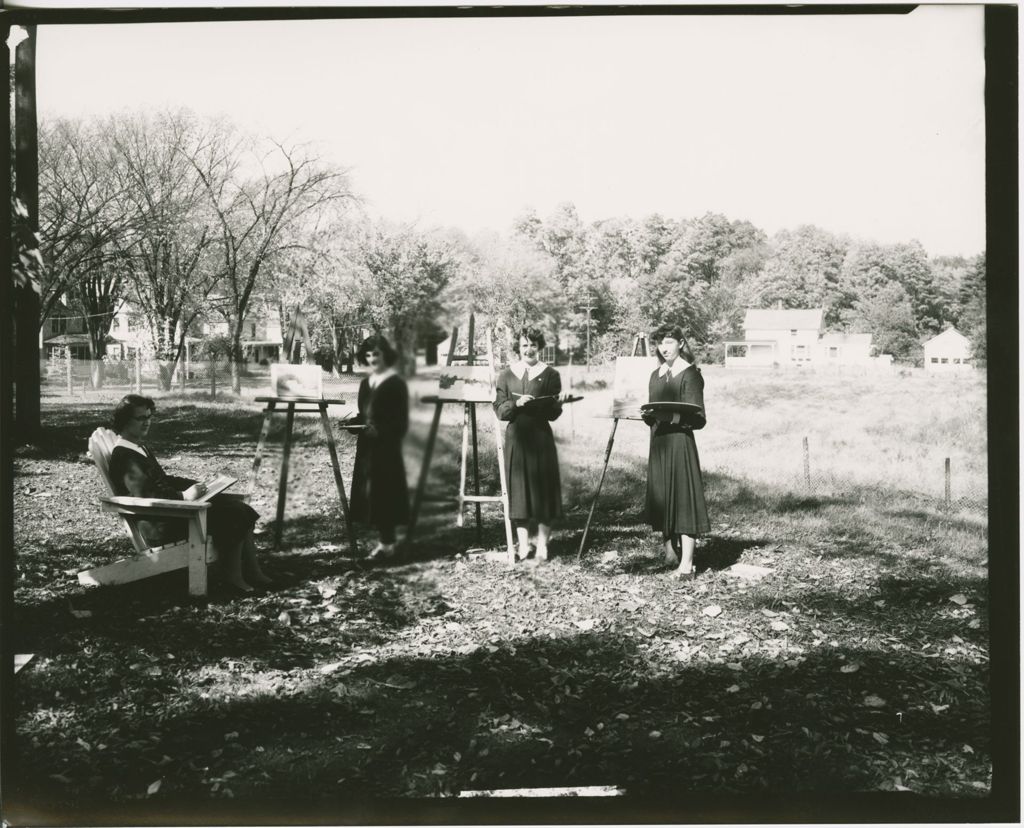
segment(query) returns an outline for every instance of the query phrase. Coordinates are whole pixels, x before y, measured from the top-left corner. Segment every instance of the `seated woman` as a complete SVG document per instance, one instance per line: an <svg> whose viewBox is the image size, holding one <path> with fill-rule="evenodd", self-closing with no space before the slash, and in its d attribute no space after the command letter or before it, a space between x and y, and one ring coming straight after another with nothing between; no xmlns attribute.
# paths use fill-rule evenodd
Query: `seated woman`
<svg viewBox="0 0 1024 828"><path fill-rule="evenodd" d="M536 560L547 560L551 522L562 516L562 502L557 451L550 422L561 416L563 401L568 395L562 393L560 376L557 371L539 360L539 354L545 343L543 333L535 327L523 327L511 347L519 359L498 375L494 409L500 419L507 422L504 456L508 481L509 515L516 527L518 542L518 558L525 559L529 554L531 528L536 527Z"/></svg>
<svg viewBox="0 0 1024 828"><path fill-rule="evenodd" d="M195 500L205 495L205 485L190 479L168 475L144 442L149 432L156 405L152 398L130 393L120 401L114 410L113 427L119 436L111 453L109 475L116 494L139 497L184 500ZM219 554L224 580L238 592L245 594L254 592L253 585L266 586L273 582L261 570L257 559L253 531L258 515L249 505L235 498L220 494L211 498L207 518L207 529ZM139 520L138 528L146 542L154 546L172 543L187 537L187 522L179 518Z"/></svg>
<svg viewBox="0 0 1024 828"><path fill-rule="evenodd" d="M396 526L407 524L409 520L409 503L407 481L402 452L402 443L408 428L409 399L407 385L394 368L398 354L383 335L376 334L363 341L357 354L358 361L372 370L362 381L358 391L358 416L348 422L365 426L358 431L352 483L351 514L353 521L375 526L379 534L379 541L368 557L375 560L394 557L396 550Z"/></svg>

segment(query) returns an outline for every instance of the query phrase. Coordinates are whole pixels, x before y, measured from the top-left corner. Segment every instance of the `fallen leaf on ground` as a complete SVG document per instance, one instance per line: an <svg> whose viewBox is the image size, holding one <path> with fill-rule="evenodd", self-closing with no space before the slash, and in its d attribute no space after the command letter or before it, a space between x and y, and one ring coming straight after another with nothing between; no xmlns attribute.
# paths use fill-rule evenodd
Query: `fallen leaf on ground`
<svg viewBox="0 0 1024 828"><path fill-rule="evenodd" d="M722 608L717 605L711 605L705 608L701 611L705 615L713 618L719 616L722 612Z"/></svg>

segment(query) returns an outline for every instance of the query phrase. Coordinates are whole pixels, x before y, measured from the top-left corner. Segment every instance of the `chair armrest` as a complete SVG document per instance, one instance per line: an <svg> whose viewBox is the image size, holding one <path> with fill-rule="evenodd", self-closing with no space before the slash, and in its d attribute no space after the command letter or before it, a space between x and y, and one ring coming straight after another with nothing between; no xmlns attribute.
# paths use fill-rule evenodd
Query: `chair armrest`
<svg viewBox="0 0 1024 828"><path fill-rule="evenodd" d="M163 517L172 517L187 518L205 511L211 506L209 502L123 496L102 496L100 500L104 511L125 515Z"/></svg>

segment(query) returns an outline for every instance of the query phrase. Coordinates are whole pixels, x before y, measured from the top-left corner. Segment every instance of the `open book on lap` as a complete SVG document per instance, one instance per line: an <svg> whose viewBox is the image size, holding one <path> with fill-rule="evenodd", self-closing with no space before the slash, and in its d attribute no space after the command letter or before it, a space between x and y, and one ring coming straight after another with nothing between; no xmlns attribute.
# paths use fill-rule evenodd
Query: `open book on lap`
<svg viewBox="0 0 1024 828"><path fill-rule="evenodd" d="M238 479L223 474L219 474L214 477L204 482L206 487L206 492L200 497L196 499L201 502L206 501L225 490L236 483Z"/></svg>

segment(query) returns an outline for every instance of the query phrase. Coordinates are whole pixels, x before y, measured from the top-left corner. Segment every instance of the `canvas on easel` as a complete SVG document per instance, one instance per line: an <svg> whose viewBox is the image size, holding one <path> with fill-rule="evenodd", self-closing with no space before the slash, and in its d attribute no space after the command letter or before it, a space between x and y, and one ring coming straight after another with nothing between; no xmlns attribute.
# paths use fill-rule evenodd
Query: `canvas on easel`
<svg viewBox="0 0 1024 828"><path fill-rule="evenodd" d="M651 354L646 334L640 333L635 336L631 356L617 358L613 384L613 402L610 416L613 420L611 432L608 440L601 474L585 525L577 555L577 560L581 558L585 547L591 523L607 471L619 419L642 420L641 406L647 402L650 375L658 366L657 358Z"/></svg>
<svg viewBox="0 0 1024 828"><path fill-rule="evenodd" d="M650 375L658 366L657 358L653 356L618 357L615 362L613 384L613 402L610 416L616 419L629 419L638 420L642 419L641 405L647 402Z"/></svg>

